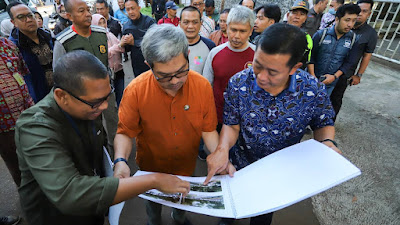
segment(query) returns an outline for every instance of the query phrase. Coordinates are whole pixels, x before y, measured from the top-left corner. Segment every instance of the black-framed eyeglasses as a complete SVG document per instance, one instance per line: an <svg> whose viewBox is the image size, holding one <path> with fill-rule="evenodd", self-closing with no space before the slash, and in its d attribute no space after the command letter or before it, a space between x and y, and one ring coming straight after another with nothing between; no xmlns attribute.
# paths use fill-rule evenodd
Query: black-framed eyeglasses
<svg viewBox="0 0 400 225"><path fill-rule="evenodd" d="M78 100L86 104L87 105L89 105L92 109L99 108L104 102L108 100L111 94L114 93L115 89L112 84L111 86L111 90L109 94L103 98L95 102L89 102L82 99L78 97L71 92L59 86L55 85L54 86L55 88L59 88L63 90Z"/></svg>
<svg viewBox="0 0 400 225"><path fill-rule="evenodd" d="M204 5L204 1L203 3L193 3L192 5L196 7L200 7L200 6Z"/></svg>
<svg viewBox="0 0 400 225"><path fill-rule="evenodd" d="M26 22L28 18L31 20L34 18L34 14L33 13L29 13L27 14L20 14L16 16L17 19L23 22Z"/></svg>
<svg viewBox="0 0 400 225"><path fill-rule="evenodd" d="M189 68L187 69L182 71L178 71L178 72L174 74L169 76L159 77L156 76L153 70L152 70L156 80L161 83L167 82L171 81L174 77L179 78L183 78L181 77L187 76L190 69Z"/></svg>

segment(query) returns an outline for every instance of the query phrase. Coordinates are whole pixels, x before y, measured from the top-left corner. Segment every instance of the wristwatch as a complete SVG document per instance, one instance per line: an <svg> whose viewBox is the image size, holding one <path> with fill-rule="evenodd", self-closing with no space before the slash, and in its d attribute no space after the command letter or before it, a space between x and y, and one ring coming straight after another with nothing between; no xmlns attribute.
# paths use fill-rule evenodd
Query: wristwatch
<svg viewBox="0 0 400 225"><path fill-rule="evenodd" d="M363 75L362 73L358 73L358 74L355 75L359 77L361 78Z"/></svg>
<svg viewBox="0 0 400 225"><path fill-rule="evenodd" d="M117 163L123 161L121 162L125 162L129 167L127 160L123 158L118 158L114 160L113 164L113 168L115 167L115 163L116 165Z"/></svg>
<svg viewBox="0 0 400 225"><path fill-rule="evenodd" d="M328 141L332 143L335 147L338 147L338 144L336 143L337 142L331 139L326 139L319 142L321 142L322 143Z"/></svg>

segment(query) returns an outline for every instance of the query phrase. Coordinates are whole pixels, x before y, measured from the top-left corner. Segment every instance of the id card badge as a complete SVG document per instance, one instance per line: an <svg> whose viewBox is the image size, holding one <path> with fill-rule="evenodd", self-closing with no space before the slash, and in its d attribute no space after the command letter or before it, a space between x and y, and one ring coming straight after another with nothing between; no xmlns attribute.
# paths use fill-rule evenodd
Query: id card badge
<svg viewBox="0 0 400 225"><path fill-rule="evenodd" d="M24 85L25 83L25 82L22 76L17 72L13 74L13 76L20 86Z"/></svg>

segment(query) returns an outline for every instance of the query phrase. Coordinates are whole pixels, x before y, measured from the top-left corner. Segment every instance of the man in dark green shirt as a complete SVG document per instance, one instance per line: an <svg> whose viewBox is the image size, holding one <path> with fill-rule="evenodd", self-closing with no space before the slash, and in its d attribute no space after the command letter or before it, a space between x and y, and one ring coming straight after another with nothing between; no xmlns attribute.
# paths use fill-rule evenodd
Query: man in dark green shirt
<svg viewBox="0 0 400 225"><path fill-rule="evenodd" d="M69 52L77 50L85 50L96 56L106 67L109 67L108 62L108 55L106 29L96 26L91 26L91 22L92 16L90 12L90 8L84 0L63 0L68 18L73 24L57 36L53 52L53 67L60 57ZM104 119L104 124L108 139L108 148L111 154L113 154L113 141L116 133L118 120L118 113L115 94L110 95L109 106L103 113Z"/></svg>
<svg viewBox="0 0 400 225"><path fill-rule="evenodd" d="M99 117L108 105L108 100L113 91L106 68L95 56L85 51L79 50L68 53L59 59L54 69L54 78L55 86L49 94L39 103L22 114L17 122L15 134L15 138L22 179L19 190L21 205L29 224L34 225L78 225L103 224L105 214L110 206L154 188L167 193L187 193L190 185L174 176L163 174L157 174L119 179L115 177L104 177L103 156L103 147L106 143L106 136Z"/></svg>

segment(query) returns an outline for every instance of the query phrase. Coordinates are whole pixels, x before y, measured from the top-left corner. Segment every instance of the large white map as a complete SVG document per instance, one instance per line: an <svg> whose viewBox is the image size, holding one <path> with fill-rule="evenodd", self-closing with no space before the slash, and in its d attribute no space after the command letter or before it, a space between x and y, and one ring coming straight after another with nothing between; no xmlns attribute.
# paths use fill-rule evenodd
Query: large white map
<svg viewBox="0 0 400 225"><path fill-rule="evenodd" d="M246 167L236 172L232 178L227 175L215 176L207 186L202 185L206 177L179 177L191 183L191 189L188 195L183 199L180 194L164 194L154 189L143 193L139 197L165 205L176 208L197 213L218 217L236 218L238 219L251 217L275 211L291 205L317 194L357 176L362 173L359 169L341 155L326 146L314 140L308 140L273 153ZM139 171L133 176L141 176L150 172ZM118 214L118 210L114 210L113 214Z"/></svg>

